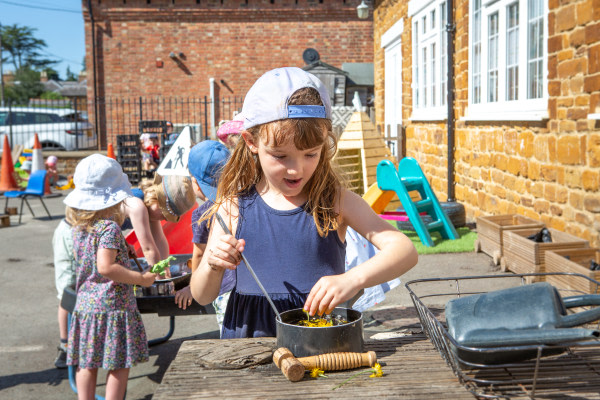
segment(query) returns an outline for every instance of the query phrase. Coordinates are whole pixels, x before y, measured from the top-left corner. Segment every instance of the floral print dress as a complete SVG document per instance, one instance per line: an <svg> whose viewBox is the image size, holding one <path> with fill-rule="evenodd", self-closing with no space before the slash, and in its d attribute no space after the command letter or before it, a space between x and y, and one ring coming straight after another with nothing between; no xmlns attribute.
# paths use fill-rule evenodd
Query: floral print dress
<svg viewBox="0 0 600 400"><path fill-rule="evenodd" d="M113 220L103 219L95 222L91 233L84 230L73 229L73 247L77 264L76 271L76 283L77 299L72 316L69 334L69 342L67 354L67 364L89 369L101 368L109 370L131 367L140 362L148 361L148 350L146 334L133 291L133 285L114 282L98 273L96 261L99 248L117 249L116 263L130 268L126 244L119 226Z"/></svg>

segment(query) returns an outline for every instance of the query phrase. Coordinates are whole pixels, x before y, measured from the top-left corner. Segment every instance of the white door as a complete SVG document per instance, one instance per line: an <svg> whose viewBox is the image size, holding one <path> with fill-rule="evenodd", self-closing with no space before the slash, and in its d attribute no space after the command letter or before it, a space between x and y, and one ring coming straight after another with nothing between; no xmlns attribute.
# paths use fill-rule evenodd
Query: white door
<svg viewBox="0 0 600 400"><path fill-rule="evenodd" d="M399 31L395 25L390 31L394 30L393 39L385 44L385 106L384 110L385 120L385 132L386 142L395 157L399 159L399 154L398 143L401 143L399 136L401 134L402 114L402 49Z"/></svg>

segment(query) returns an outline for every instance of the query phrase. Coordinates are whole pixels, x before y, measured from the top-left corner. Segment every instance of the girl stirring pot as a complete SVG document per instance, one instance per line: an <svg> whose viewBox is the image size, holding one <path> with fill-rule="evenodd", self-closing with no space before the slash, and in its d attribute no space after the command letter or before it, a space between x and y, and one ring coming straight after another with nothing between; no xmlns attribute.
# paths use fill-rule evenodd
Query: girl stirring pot
<svg viewBox="0 0 600 400"><path fill-rule="evenodd" d="M219 180L217 201L204 218L210 219L217 212L223 217L234 236L227 235L219 224L212 224L206 253L192 277L191 286L193 297L201 304L208 304L217 296L225 269L236 269L236 283L227 306L222 331L222 338L276 336L275 313L246 268L237 268L243 251L280 312L296 308L305 308L311 315L331 312L335 307L351 298L361 289L386 282L401 275L417 263L417 254L412 242L404 235L378 216L361 197L344 188L332 165L337 140L332 132L330 98L322 82L312 75L298 68L281 68L264 73L252 87L245 98L242 113L244 120L242 136L246 145L236 147ZM377 247L380 252L359 266L344 273L345 253L344 236L349 225Z"/></svg>

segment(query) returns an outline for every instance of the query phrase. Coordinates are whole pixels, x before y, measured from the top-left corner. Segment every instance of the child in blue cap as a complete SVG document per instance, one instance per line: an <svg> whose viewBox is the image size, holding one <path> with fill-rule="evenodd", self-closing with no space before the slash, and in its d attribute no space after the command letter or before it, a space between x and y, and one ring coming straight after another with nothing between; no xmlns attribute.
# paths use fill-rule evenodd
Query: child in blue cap
<svg viewBox="0 0 600 400"><path fill-rule="evenodd" d="M193 249L191 270L195 271L199 264L205 249L209 234L208 220L200 220L203 214L213 206L216 196L218 179L222 169L230 155L229 151L221 142L210 140L205 140L193 146L189 153L188 164L188 169L191 175L192 185L196 197L205 202L198 207L192 212ZM218 298L213 302L217 315L217 322L221 325L229 294L235 283L235 273L231 270L224 278ZM192 298L189 286L175 293L175 301L179 307L184 309L191 304Z"/></svg>
<svg viewBox="0 0 600 400"><path fill-rule="evenodd" d="M239 268L242 252L249 261L279 312L304 308L312 315L332 312L334 308L352 298L362 289L389 281L403 274L416 264L418 255L410 239L380 218L362 198L344 187L332 164L337 142L331 123L331 99L323 83L313 75L299 68L290 67L272 70L260 77L245 96L242 113L244 119L242 135L244 143L238 144L223 170L218 185L218 196L214 206L202 217L209 220L216 212L221 215L233 235L227 234L219 224L212 224L205 256L191 278L192 295L201 304L208 304L217 297L226 270L236 270L236 284L228 302L222 329L222 338L276 336L275 313L246 267ZM345 235L349 226L381 251L345 273Z"/></svg>

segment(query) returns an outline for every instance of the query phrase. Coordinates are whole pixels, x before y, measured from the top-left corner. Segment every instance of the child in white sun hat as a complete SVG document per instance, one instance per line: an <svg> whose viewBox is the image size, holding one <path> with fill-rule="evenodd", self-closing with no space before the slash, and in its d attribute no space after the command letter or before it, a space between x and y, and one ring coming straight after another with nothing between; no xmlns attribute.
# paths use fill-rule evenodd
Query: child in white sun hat
<svg viewBox="0 0 600 400"><path fill-rule="evenodd" d="M128 249L120 228L123 218L121 203L131 195L131 186L121 167L115 160L99 154L95 154L81 160L75 169L74 180L75 188L65 199L67 220L73 228L73 248L76 265L76 284L77 299L72 316L67 351L67 365L77 365L76 381L79 398L94 398L99 367L108 370L106 385L106 398L123 398L126 391L129 369L137 363L148 361L148 348L145 330L133 291L133 285L151 286L157 277L155 273L138 271L130 268Z"/></svg>

